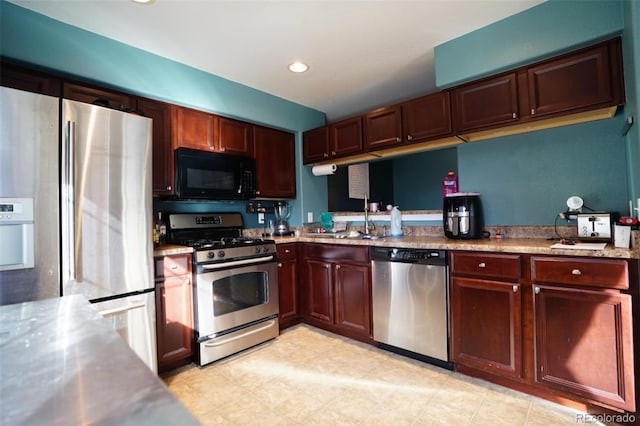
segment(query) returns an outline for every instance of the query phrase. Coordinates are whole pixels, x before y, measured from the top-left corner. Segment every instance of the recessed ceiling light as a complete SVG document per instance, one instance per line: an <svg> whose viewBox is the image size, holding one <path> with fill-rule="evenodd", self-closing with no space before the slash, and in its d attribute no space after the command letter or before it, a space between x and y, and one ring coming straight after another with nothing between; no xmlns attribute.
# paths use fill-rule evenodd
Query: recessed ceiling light
<svg viewBox="0 0 640 426"><path fill-rule="evenodd" d="M155 0L131 0L132 2L140 4L144 4L146 5L151 4L155 2Z"/></svg>
<svg viewBox="0 0 640 426"><path fill-rule="evenodd" d="M297 73L301 73L304 72L308 70L308 66L305 64L301 62L295 62L291 64L288 67L291 72Z"/></svg>

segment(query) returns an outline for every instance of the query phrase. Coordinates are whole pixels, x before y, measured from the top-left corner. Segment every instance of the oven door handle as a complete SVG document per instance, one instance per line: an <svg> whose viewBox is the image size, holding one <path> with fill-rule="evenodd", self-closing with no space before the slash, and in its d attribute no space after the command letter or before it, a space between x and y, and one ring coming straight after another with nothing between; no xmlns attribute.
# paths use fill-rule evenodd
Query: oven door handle
<svg viewBox="0 0 640 426"><path fill-rule="evenodd" d="M264 257L247 259L213 264L202 265L202 268L206 270L212 270L231 267L233 266L253 264L268 261L274 260L274 255Z"/></svg>
<svg viewBox="0 0 640 426"><path fill-rule="evenodd" d="M204 347L212 347L221 346L246 337L250 335L255 334L270 328L274 326L276 320L271 320L265 325L260 327L237 336L232 337L230 338L212 342L208 342L204 343Z"/></svg>

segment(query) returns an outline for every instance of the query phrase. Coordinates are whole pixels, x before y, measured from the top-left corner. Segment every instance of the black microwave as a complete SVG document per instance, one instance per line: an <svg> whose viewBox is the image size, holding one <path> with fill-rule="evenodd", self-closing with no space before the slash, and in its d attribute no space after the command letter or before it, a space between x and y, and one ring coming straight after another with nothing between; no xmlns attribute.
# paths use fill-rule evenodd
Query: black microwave
<svg viewBox="0 0 640 426"><path fill-rule="evenodd" d="M185 148L175 149L176 191L177 197L183 199L236 200L246 200L255 197L255 159L247 157L209 152Z"/></svg>

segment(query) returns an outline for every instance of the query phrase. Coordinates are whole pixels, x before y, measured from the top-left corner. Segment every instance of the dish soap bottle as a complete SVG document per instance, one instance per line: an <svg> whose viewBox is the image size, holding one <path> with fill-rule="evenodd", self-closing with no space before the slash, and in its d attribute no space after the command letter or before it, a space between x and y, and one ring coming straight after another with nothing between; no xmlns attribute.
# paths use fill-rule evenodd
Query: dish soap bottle
<svg viewBox="0 0 640 426"><path fill-rule="evenodd" d="M391 236L402 236L401 217L401 213L396 205L394 206L391 211L390 217L391 221L391 230L390 232Z"/></svg>

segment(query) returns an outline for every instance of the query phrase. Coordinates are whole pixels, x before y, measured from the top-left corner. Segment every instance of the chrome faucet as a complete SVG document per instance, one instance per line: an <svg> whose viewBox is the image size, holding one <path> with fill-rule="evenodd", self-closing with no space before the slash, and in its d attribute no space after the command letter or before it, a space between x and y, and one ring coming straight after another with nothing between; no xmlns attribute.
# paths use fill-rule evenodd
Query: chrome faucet
<svg viewBox="0 0 640 426"><path fill-rule="evenodd" d="M369 226L368 211L369 213L368 204L368 197L367 193L364 193L364 235L369 235L370 233Z"/></svg>

